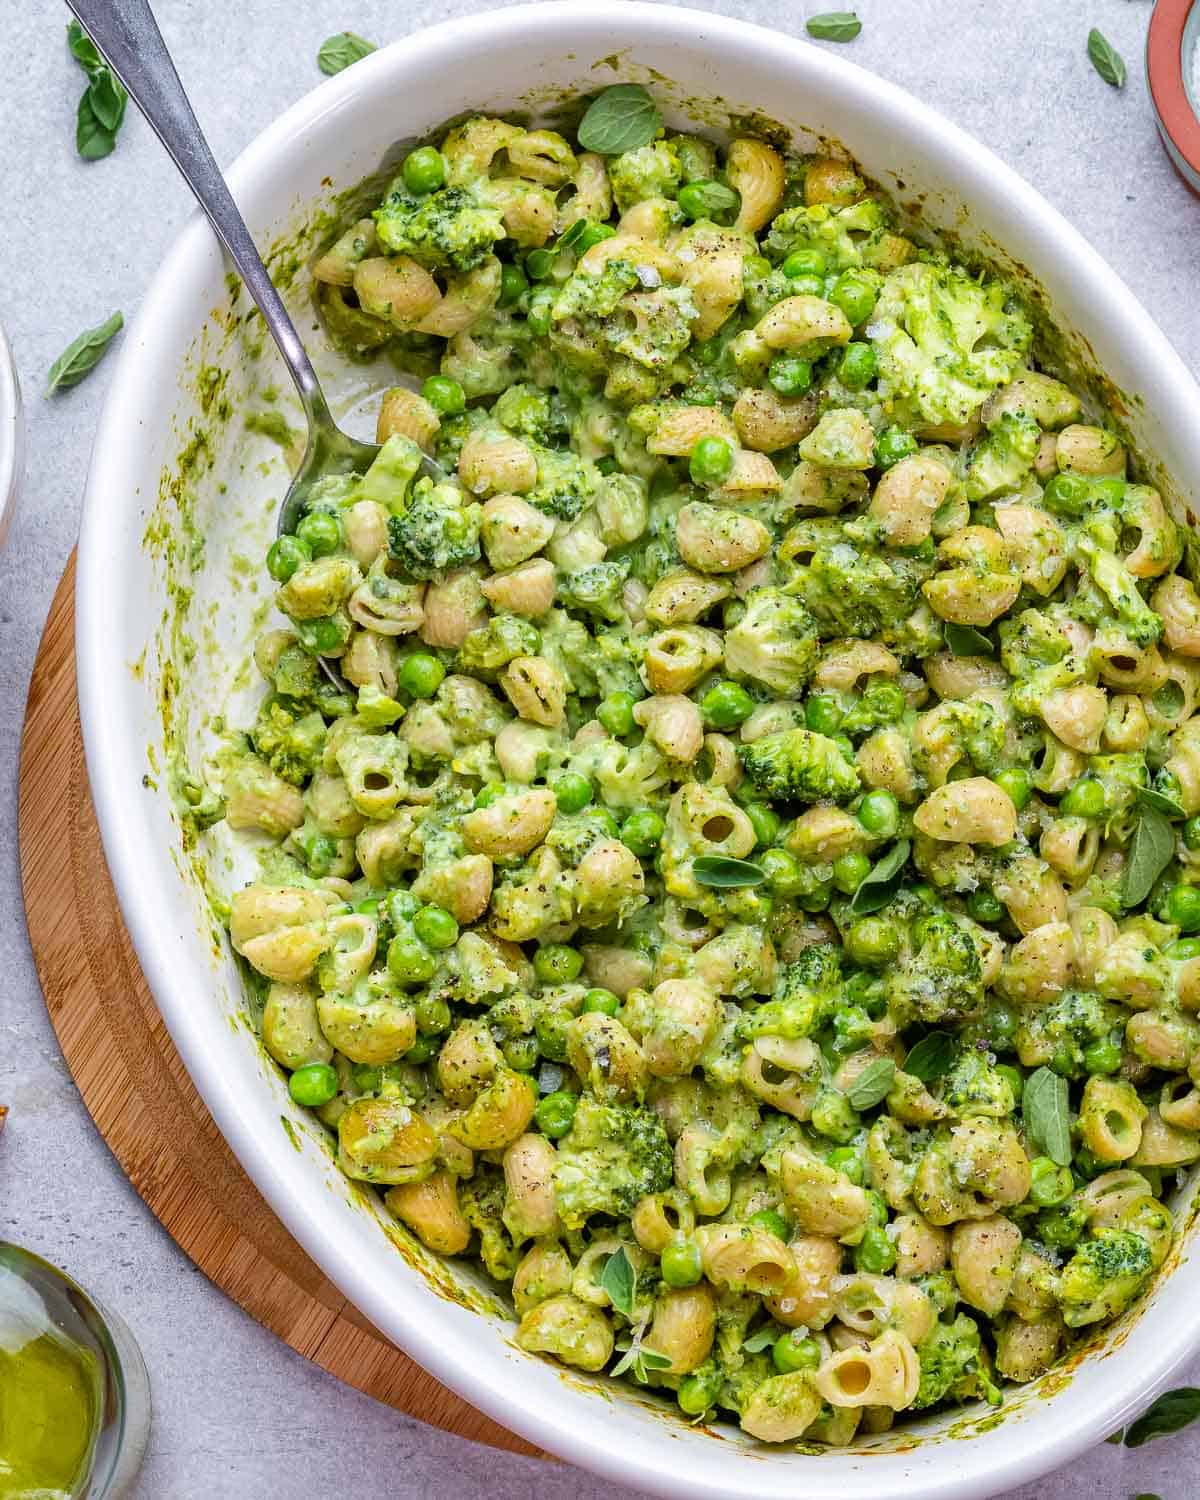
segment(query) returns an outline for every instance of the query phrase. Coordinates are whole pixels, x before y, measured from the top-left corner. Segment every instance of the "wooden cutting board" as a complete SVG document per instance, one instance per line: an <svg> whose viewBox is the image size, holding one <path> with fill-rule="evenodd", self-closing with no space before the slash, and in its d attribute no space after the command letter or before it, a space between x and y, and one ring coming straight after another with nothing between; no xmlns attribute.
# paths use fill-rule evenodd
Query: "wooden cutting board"
<svg viewBox="0 0 1200 1500"><path fill-rule="evenodd" d="M23 893L32 948L49 1014L69 1068L97 1128L142 1198L189 1258L238 1305L304 1357L368 1395L456 1435L526 1455L546 1456L468 1405L394 1347L360 1315L295 1242L254 1187L220 1134L188 1078L137 963L108 875L87 781L78 712L74 663L74 557L55 594L32 676L24 725L19 784L19 835Z"/></svg>

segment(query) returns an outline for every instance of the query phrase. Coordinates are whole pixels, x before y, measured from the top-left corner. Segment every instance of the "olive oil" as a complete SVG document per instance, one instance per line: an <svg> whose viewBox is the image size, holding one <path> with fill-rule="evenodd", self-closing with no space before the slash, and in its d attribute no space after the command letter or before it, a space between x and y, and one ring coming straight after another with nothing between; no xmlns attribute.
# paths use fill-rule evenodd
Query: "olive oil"
<svg viewBox="0 0 1200 1500"><path fill-rule="evenodd" d="M0 1266L0 1500L22 1500L33 1495L39 1500L64 1500L76 1494L88 1475L98 1425L100 1374L95 1354L75 1343L53 1324L39 1295L9 1271Z"/></svg>

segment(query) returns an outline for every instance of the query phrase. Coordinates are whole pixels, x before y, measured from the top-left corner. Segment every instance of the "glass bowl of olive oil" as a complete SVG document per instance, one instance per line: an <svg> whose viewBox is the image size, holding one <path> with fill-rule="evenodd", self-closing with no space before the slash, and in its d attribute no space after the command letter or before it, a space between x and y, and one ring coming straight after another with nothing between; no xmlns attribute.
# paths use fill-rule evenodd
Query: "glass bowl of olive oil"
<svg viewBox="0 0 1200 1500"><path fill-rule="evenodd" d="M77 1283L33 1253L0 1241L0 1500L118 1500L129 1492L141 1463L149 1431L150 1397L145 1363L124 1321L95 1302Z"/></svg>

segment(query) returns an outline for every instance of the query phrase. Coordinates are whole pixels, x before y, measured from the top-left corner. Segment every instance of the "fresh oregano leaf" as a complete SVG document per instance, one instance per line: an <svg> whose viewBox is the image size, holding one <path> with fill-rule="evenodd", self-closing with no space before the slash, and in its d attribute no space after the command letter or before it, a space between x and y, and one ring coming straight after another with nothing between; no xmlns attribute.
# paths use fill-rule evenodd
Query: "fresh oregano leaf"
<svg viewBox="0 0 1200 1500"><path fill-rule="evenodd" d="M102 126L115 136L124 118L127 96L123 87L107 68L103 68L90 83L86 96L96 118Z"/></svg>
<svg viewBox="0 0 1200 1500"><path fill-rule="evenodd" d="M1200 1389L1193 1387L1182 1387L1164 1393L1137 1419L1126 1429L1125 1446L1136 1448L1153 1439L1179 1431L1200 1417Z"/></svg>
<svg viewBox="0 0 1200 1500"><path fill-rule="evenodd" d="M1160 791L1147 787L1138 787L1137 792L1137 800L1142 806L1153 809L1169 819L1181 819L1186 816L1184 808L1178 801Z"/></svg>
<svg viewBox="0 0 1200 1500"><path fill-rule="evenodd" d="M1125 1430L1124 1439L1126 1446L1136 1448L1153 1439L1173 1434L1200 1418L1200 1389L1193 1387L1182 1387L1165 1392L1152 1403L1150 1407Z"/></svg>
<svg viewBox="0 0 1200 1500"><path fill-rule="evenodd" d="M83 69L91 75L107 66L97 48L78 21L72 19L67 28L68 44L71 54Z"/></svg>
<svg viewBox="0 0 1200 1500"><path fill-rule="evenodd" d="M627 1318L632 1318L635 1286L636 1279L633 1267L623 1244L606 1260L599 1279L599 1285L608 1295L613 1307Z"/></svg>
<svg viewBox="0 0 1200 1500"><path fill-rule="evenodd" d="M1175 836L1167 817L1157 808L1143 804L1140 808L1137 822L1130 845L1122 885L1122 903L1126 909L1135 907L1146 899L1158 878L1170 862L1175 852Z"/></svg>
<svg viewBox="0 0 1200 1500"><path fill-rule="evenodd" d="M67 27L68 45L72 55L87 75L89 84L77 107L76 146L78 154L86 160L98 160L111 153L115 145L116 134L123 122L127 101L126 91L110 71L98 49L77 21Z"/></svg>
<svg viewBox="0 0 1200 1500"><path fill-rule="evenodd" d="M82 95L77 109L76 146L78 155L86 160L99 160L111 153L115 146L116 140L115 132L104 125L96 115L92 101L91 86Z"/></svg>
<svg viewBox="0 0 1200 1500"><path fill-rule="evenodd" d="M896 1071L895 1063L891 1058L879 1057L867 1065L850 1086L846 1094L847 1100L856 1111L863 1111L880 1102L890 1090Z"/></svg>
<svg viewBox="0 0 1200 1500"><path fill-rule="evenodd" d="M994 655L996 648L988 637L973 627L959 624L947 623L944 629L944 639L949 650L956 656L965 656Z"/></svg>
<svg viewBox="0 0 1200 1500"><path fill-rule="evenodd" d="M1088 55L1096 71L1106 83L1119 90L1124 85L1126 78L1126 67L1123 59L1098 29L1094 28L1089 32L1087 43Z"/></svg>
<svg viewBox="0 0 1200 1500"><path fill-rule="evenodd" d="M73 340L51 366L48 376L48 393L78 384L95 366L103 356L113 338L123 325L123 315L118 311L102 324L86 331Z"/></svg>
<svg viewBox="0 0 1200 1500"><path fill-rule="evenodd" d="M661 115L647 90L640 84L619 84L604 90L588 107L577 130L577 140L584 150L607 155L617 155L651 143L661 126Z"/></svg>
<svg viewBox="0 0 1200 1500"><path fill-rule="evenodd" d="M909 1051L902 1065L902 1070L926 1083L935 1081L950 1070L957 1051L956 1043L952 1035L943 1031L933 1031L916 1043Z"/></svg>
<svg viewBox="0 0 1200 1500"><path fill-rule="evenodd" d="M744 1340L741 1347L748 1353L762 1352L771 1347L779 1336L779 1330L775 1325L767 1324Z"/></svg>
<svg viewBox="0 0 1200 1500"><path fill-rule="evenodd" d="M646 1371L659 1371L671 1368L673 1362L672 1358L656 1350L641 1346L639 1362Z"/></svg>
<svg viewBox="0 0 1200 1500"><path fill-rule="evenodd" d="M896 843L870 870L856 890L850 904L850 912L855 915L865 915L877 911L887 904L895 893L909 856L911 846L909 840L903 839Z"/></svg>
<svg viewBox="0 0 1200 1500"><path fill-rule="evenodd" d="M856 38L862 30L862 23L854 12L830 12L820 14L809 19L805 25L809 35L816 39L838 42L848 42Z"/></svg>
<svg viewBox="0 0 1200 1500"><path fill-rule="evenodd" d="M1068 1085L1066 1079L1044 1066L1038 1068L1025 1083L1022 1099L1023 1114L1027 1130L1050 1159L1060 1166L1070 1165L1071 1156Z"/></svg>
<svg viewBox="0 0 1200 1500"><path fill-rule="evenodd" d="M713 888L731 888L757 886L767 878L761 867L750 861L724 856L699 856L693 862L692 869L695 880L700 885Z"/></svg>
<svg viewBox="0 0 1200 1500"><path fill-rule="evenodd" d="M351 32L343 32L331 36L324 41L318 51L317 60L320 71L329 76L333 76L377 50L376 45Z"/></svg>

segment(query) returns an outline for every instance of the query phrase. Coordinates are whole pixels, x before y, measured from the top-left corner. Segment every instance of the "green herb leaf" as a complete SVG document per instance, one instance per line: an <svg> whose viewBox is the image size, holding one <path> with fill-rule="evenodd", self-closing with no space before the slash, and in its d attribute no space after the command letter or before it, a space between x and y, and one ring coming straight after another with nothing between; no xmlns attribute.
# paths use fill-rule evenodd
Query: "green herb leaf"
<svg viewBox="0 0 1200 1500"><path fill-rule="evenodd" d="M945 1031L933 1031L916 1043L909 1051L902 1065L902 1070L926 1083L934 1081L947 1073L953 1064L957 1049L954 1037Z"/></svg>
<svg viewBox="0 0 1200 1500"><path fill-rule="evenodd" d="M722 856L700 856L693 861L692 868L693 876L698 884L713 888L730 888L758 886L766 877L763 870L751 861Z"/></svg>
<svg viewBox="0 0 1200 1500"><path fill-rule="evenodd" d="M761 1352L771 1347L779 1336L779 1330L775 1325L767 1324L744 1340L741 1347L748 1353L754 1353Z"/></svg>
<svg viewBox="0 0 1200 1500"><path fill-rule="evenodd" d="M1158 878L1170 862L1175 852L1175 835L1167 818L1155 807L1142 805L1130 845L1122 886L1122 903L1126 909L1136 906L1146 899Z"/></svg>
<svg viewBox="0 0 1200 1500"><path fill-rule="evenodd" d="M896 1071L895 1063L891 1058L879 1057L867 1065L850 1086L846 1094L847 1100L856 1111L863 1111L880 1102L890 1090Z"/></svg>
<svg viewBox="0 0 1200 1500"><path fill-rule="evenodd" d="M1182 1387L1164 1393L1126 1430L1125 1446L1136 1448L1153 1439L1171 1434L1187 1426L1200 1416L1200 1389L1193 1387Z"/></svg>
<svg viewBox="0 0 1200 1500"><path fill-rule="evenodd" d="M1068 1085L1066 1079L1044 1066L1038 1068L1025 1083L1022 1104L1026 1128L1050 1159L1060 1166L1070 1165L1071 1156Z"/></svg>
<svg viewBox="0 0 1200 1500"><path fill-rule="evenodd" d="M672 1366L673 1362L672 1358L658 1351L642 1346L640 1350L640 1363L646 1371L656 1371L668 1369Z"/></svg>
<svg viewBox="0 0 1200 1500"><path fill-rule="evenodd" d="M376 50L376 45L351 32L343 32L331 36L323 42L318 52L317 60L320 71L329 76L335 75Z"/></svg>
<svg viewBox="0 0 1200 1500"><path fill-rule="evenodd" d="M850 912L855 915L866 915L879 910L888 903L897 889L911 850L910 840L902 839L894 845L876 864L862 881L850 902Z"/></svg>
<svg viewBox="0 0 1200 1500"><path fill-rule="evenodd" d="M613 1307L627 1318L632 1318L635 1283L636 1279L633 1267L623 1244L606 1260L599 1279L599 1285L608 1295Z"/></svg>
<svg viewBox="0 0 1200 1500"><path fill-rule="evenodd" d="M859 36L863 25L854 12L831 12L820 14L809 19L805 25L809 35L817 39L838 42L848 42Z"/></svg>
<svg viewBox="0 0 1200 1500"><path fill-rule="evenodd" d="M76 143L77 154L86 160L97 160L107 156L114 149L116 140L115 132L104 125L97 116L93 107L91 86L82 95L77 110Z"/></svg>
<svg viewBox="0 0 1200 1500"><path fill-rule="evenodd" d="M128 96L123 87L105 67L97 74L88 87L87 95L93 114L103 128L115 135L123 120Z"/></svg>
<svg viewBox="0 0 1200 1500"><path fill-rule="evenodd" d="M620 84L604 90L589 106L577 130L577 140L584 150L607 155L616 155L649 144L654 138L662 124L661 116L649 92L640 84Z"/></svg>
<svg viewBox="0 0 1200 1500"><path fill-rule="evenodd" d="M991 656L995 654L995 646L987 636L973 627L948 622L944 629L944 639L949 650L956 656Z"/></svg>
<svg viewBox="0 0 1200 1500"><path fill-rule="evenodd" d="M1087 43L1088 56L1100 77L1111 86L1118 89L1124 86L1126 75L1126 66L1121 56L1098 29L1093 28L1089 33Z"/></svg>
<svg viewBox="0 0 1200 1500"><path fill-rule="evenodd" d="M1122 1428L1111 1434L1104 1440L1106 1444L1120 1444L1123 1442L1125 1429Z"/></svg>
<svg viewBox="0 0 1200 1500"><path fill-rule="evenodd" d="M48 393L78 384L95 366L103 356L110 342L123 325L123 315L118 311L102 324L86 331L73 340L51 366L48 376Z"/></svg>
<svg viewBox="0 0 1200 1500"><path fill-rule="evenodd" d="M1149 787L1138 787L1137 792L1137 799L1139 803L1162 814L1169 819L1181 819L1186 816L1185 811L1180 803L1166 794Z"/></svg>
<svg viewBox="0 0 1200 1500"><path fill-rule="evenodd" d="M91 75L107 66L97 48L78 21L72 19L67 28L68 46L72 55L84 70Z"/></svg>
<svg viewBox="0 0 1200 1500"><path fill-rule="evenodd" d="M1155 1494L1144 1492L1133 1497L1133 1500L1161 1500L1161 1497Z"/></svg>

